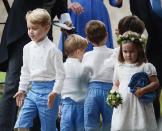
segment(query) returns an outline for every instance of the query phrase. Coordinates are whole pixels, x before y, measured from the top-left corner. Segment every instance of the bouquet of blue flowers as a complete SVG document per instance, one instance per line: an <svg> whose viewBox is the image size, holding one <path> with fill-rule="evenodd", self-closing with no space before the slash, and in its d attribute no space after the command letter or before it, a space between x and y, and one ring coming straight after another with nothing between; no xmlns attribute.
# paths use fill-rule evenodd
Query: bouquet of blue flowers
<svg viewBox="0 0 162 131"><path fill-rule="evenodd" d="M107 99L107 103L109 106L115 108L113 107L117 108L121 103L122 105L122 100L123 100L121 96L118 91L112 89L112 91L111 89L109 93L108 94Z"/></svg>

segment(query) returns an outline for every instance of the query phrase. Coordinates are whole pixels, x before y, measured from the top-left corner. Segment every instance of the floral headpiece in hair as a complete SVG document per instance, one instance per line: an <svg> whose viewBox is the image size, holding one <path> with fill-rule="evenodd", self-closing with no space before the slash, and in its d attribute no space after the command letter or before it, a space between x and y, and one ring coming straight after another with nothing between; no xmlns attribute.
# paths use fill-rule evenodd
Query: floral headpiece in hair
<svg viewBox="0 0 162 131"><path fill-rule="evenodd" d="M119 39L118 37L117 42L119 45L122 41L127 40L129 40L135 43L147 44L146 43L147 40L145 39L147 38L141 37L141 35L135 32L129 31L125 32L123 35L119 35Z"/></svg>

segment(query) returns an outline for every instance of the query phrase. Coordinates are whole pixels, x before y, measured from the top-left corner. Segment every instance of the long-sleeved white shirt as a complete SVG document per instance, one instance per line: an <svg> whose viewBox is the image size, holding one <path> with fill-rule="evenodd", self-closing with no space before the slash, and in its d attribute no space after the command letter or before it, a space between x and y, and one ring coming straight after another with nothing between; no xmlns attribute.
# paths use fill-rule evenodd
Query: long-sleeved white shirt
<svg viewBox="0 0 162 131"><path fill-rule="evenodd" d="M112 54L113 53L113 49L108 48L105 46L101 46L99 47L93 47L93 50L86 53L83 58L82 62L84 66L84 68L88 68L92 70L91 77L90 75L90 80L89 82L97 81L101 82L105 82L112 83L113 78L114 68L111 66L105 65L105 60L109 58Z"/></svg>
<svg viewBox="0 0 162 131"><path fill-rule="evenodd" d="M67 58L66 62L64 63L65 77L63 87L61 92L61 96L63 100L64 99L68 97L75 101L76 102L82 102L84 101L88 86L88 77L85 76L82 64L78 59L74 58Z"/></svg>
<svg viewBox="0 0 162 131"><path fill-rule="evenodd" d="M33 41L29 42L28 44L24 46L23 53L23 66L22 66L20 79L19 86L19 90L23 90L26 91L28 90L28 86L30 81L50 81L55 80L53 91L60 93L63 85L64 75L64 71L62 57L62 53L56 48L55 44L46 37L45 39L38 43L36 43Z"/></svg>

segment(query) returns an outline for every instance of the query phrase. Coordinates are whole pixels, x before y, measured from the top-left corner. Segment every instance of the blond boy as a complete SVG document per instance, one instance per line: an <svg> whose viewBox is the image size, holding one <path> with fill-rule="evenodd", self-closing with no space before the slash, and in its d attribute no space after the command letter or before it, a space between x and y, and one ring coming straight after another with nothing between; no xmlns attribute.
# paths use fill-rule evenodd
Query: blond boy
<svg viewBox="0 0 162 131"><path fill-rule="evenodd" d="M42 9L35 9L35 10L27 12L26 17L28 32L28 34L32 41L25 45L23 52L23 65L21 71L20 81L19 86L19 91L15 94L14 98L16 98L17 105L21 108L15 127L20 131L27 131L29 127L33 127L33 120L38 113L40 119L41 125L41 131L56 131L56 120L58 112L58 107L59 101L57 97L55 102L51 109L48 109L47 103L48 101L48 94L52 91L59 92L62 87L64 78L64 72L63 68L62 55L60 51L56 47L54 43L48 39L47 34L50 28L51 24L51 19L49 14L46 10ZM24 99L25 92L28 96ZM29 84L33 87L29 90Z"/></svg>

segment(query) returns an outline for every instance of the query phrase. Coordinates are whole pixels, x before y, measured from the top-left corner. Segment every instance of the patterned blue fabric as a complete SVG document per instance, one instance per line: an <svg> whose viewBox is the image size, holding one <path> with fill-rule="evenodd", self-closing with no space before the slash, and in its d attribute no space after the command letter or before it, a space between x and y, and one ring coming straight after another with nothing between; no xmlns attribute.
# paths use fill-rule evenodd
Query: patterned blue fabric
<svg viewBox="0 0 162 131"><path fill-rule="evenodd" d="M32 87L29 91L26 98L25 98L23 106L21 108L18 119L17 120L14 128L18 128L20 127L24 128L28 128L33 126L33 120L38 114L40 119L41 125L41 130L44 131L56 131L56 121L58 114L58 108L60 100L59 97L56 97L55 101L52 107L53 108L48 109L47 103L48 101L48 95L53 89L54 81L50 81L48 82L32 82Z"/></svg>
<svg viewBox="0 0 162 131"><path fill-rule="evenodd" d="M69 98L69 97L67 98L66 98L62 100L61 115L61 124L60 122L61 131L85 131L84 126L84 103L82 102L76 102Z"/></svg>
<svg viewBox="0 0 162 131"><path fill-rule="evenodd" d="M86 130L87 131L110 131L113 108L110 107L106 102L107 97L108 93L112 88L112 83L98 82L91 82L88 87L88 92L85 100L84 107L84 126ZM100 113L102 116L102 125L101 130L99 126L100 117Z"/></svg>
<svg viewBox="0 0 162 131"><path fill-rule="evenodd" d="M150 84L149 78L147 74L148 73L143 72L140 72L136 73L132 76L130 81L128 85L129 88L130 86L130 91L131 93L135 93L136 91L135 87L134 89L135 85L137 87L143 87L149 84ZM143 95L143 96L139 98L140 100L146 103L153 102L153 100L154 100L156 96L156 92L154 90L153 92L147 93Z"/></svg>

